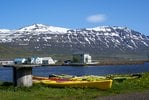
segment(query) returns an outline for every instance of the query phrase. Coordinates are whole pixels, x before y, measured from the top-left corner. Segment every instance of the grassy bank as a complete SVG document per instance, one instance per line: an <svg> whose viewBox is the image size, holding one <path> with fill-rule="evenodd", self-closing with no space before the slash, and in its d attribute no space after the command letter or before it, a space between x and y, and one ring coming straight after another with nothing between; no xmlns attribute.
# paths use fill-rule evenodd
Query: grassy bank
<svg viewBox="0 0 149 100"><path fill-rule="evenodd" d="M73 98L73 100L90 100L98 98L103 96L119 94L133 92L142 92L146 90L149 90L149 73L144 73L141 78L128 80L118 81L114 81L111 89L107 90L91 89L86 88L82 89L78 88L51 88L46 86L40 85L34 85L33 87L29 88L25 88L13 87L11 83L1 83L0 88L0 96L1 100L38 100L58 100L56 99L65 100L69 100Z"/></svg>

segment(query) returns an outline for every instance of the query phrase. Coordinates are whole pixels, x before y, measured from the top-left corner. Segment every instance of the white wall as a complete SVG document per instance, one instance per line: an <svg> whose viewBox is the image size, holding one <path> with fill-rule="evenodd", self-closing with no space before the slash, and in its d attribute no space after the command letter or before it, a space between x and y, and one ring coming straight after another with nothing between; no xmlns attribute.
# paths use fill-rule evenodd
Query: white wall
<svg viewBox="0 0 149 100"><path fill-rule="evenodd" d="M89 54L84 54L84 63L88 63L87 64L92 62L91 57Z"/></svg>
<svg viewBox="0 0 149 100"><path fill-rule="evenodd" d="M55 64L54 60L50 57L44 57L43 56L42 61L47 61L48 63L46 64Z"/></svg>

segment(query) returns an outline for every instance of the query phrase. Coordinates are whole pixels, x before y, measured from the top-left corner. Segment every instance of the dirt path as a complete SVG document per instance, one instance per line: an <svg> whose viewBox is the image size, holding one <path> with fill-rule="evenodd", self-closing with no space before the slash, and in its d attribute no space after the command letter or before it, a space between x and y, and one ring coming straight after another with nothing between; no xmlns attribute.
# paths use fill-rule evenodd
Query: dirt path
<svg viewBox="0 0 149 100"><path fill-rule="evenodd" d="M112 96L108 96L95 99L96 100L149 100L149 91L144 92L138 93L139 92L135 93L124 94L120 94Z"/></svg>

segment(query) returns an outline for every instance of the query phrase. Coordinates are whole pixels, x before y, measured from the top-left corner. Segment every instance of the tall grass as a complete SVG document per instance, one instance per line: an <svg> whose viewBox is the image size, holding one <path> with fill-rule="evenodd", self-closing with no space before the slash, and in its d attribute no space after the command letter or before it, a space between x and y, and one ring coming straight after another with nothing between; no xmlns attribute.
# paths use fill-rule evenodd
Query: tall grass
<svg viewBox="0 0 149 100"><path fill-rule="evenodd" d="M94 89L84 88L53 88L46 86L38 84L34 85L34 86L29 88L23 87L13 87L12 83L1 83L0 86L0 100L52 100L59 100L57 99L64 100L71 100L69 99L76 100L90 100L104 96L111 95L119 94L123 93L134 92L140 92L144 91L149 90L149 73L144 73L141 78L128 80L118 81L113 81L113 84L111 89L105 90Z"/></svg>

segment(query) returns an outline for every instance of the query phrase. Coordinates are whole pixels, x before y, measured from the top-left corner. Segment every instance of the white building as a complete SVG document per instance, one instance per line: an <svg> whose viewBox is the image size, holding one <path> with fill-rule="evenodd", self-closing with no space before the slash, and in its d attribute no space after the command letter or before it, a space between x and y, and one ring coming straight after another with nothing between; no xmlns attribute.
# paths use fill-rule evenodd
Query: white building
<svg viewBox="0 0 149 100"><path fill-rule="evenodd" d="M14 65L14 61L0 61L0 65Z"/></svg>
<svg viewBox="0 0 149 100"><path fill-rule="evenodd" d="M55 61L50 57L32 57L31 60L31 64L46 64L44 65L49 64L55 64Z"/></svg>
<svg viewBox="0 0 149 100"><path fill-rule="evenodd" d="M90 55L89 54L81 53L77 53L73 54L73 63L87 64L91 64L92 63L92 59Z"/></svg>
<svg viewBox="0 0 149 100"><path fill-rule="evenodd" d="M15 58L14 60L14 64L23 64L27 63L27 59L25 58Z"/></svg>
<svg viewBox="0 0 149 100"><path fill-rule="evenodd" d="M50 57L43 57L42 60L42 64L55 64L55 61Z"/></svg>
<svg viewBox="0 0 149 100"><path fill-rule="evenodd" d="M42 58L38 57L31 57L31 64L42 64Z"/></svg>

